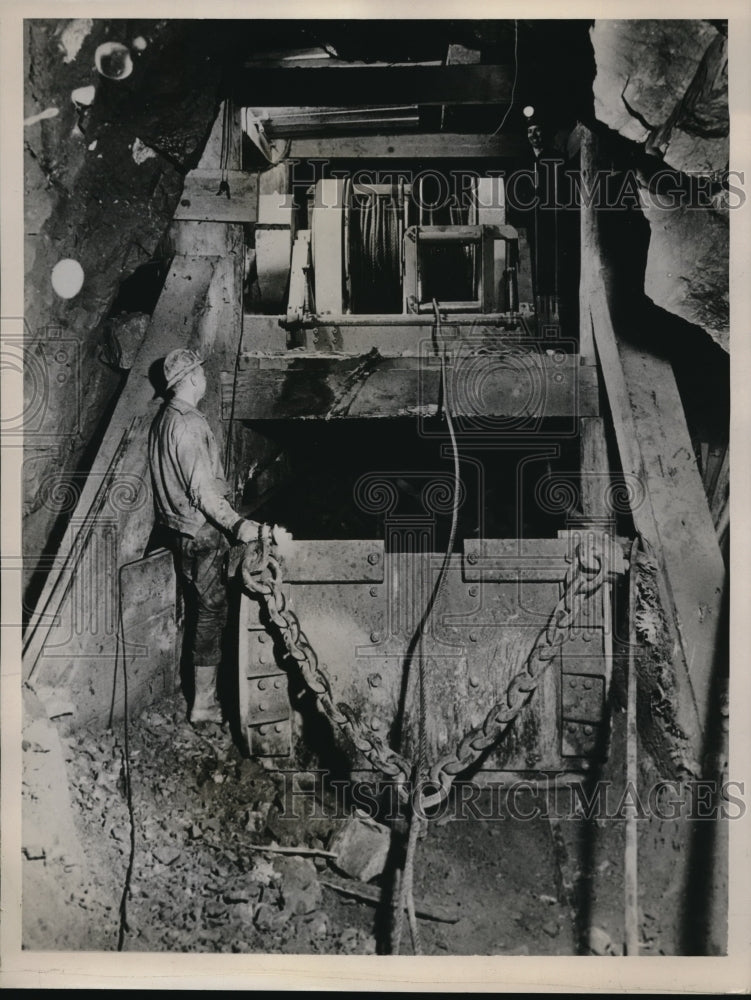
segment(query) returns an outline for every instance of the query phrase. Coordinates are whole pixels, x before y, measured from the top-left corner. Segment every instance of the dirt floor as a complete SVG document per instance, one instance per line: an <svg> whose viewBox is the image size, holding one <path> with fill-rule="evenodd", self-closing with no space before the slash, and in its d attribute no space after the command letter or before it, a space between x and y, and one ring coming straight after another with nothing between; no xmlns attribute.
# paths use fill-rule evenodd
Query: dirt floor
<svg viewBox="0 0 751 1000"><path fill-rule="evenodd" d="M390 910L377 902L387 875L375 876L369 887L375 901L346 897L325 883L337 883L360 893L369 888L340 871L329 857L282 855L258 849L264 846L291 846L324 852L347 820L336 817L332 801L303 795L295 817L288 819L283 777L242 756L227 730L214 725L194 729L170 701L147 710L125 728L74 735L62 741L74 819L84 856L80 876L65 902L65 922L56 929L51 910L40 923L28 912L25 925L36 928L27 947L66 948L137 951L369 954L389 952ZM454 819L448 810L417 844L414 896L418 909L433 909L443 920L417 918L423 954L488 954L570 955L577 953L576 922L564 881L554 831L547 820ZM405 919L400 952L412 954L410 933ZM33 910L46 904L29 895L24 903Z"/></svg>
<svg viewBox="0 0 751 1000"><path fill-rule="evenodd" d="M353 827L353 810L308 772L280 773L244 756L226 728L213 725L195 728L186 721L182 697L155 704L125 725L61 737L39 705L29 701L24 731L23 946L32 950L385 955L392 952L392 860L404 846L404 823L382 824L376 840L359 842L359 863L370 863L381 847L390 860L359 879L344 864L340 838ZM535 814L541 793L530 785L515 792L514 809L492 789L470 795L472 808L459 809L455 797L417 843L414 886L420 953L427 955L619 955L623 938L623 824ZM640 954L688 954L671 915L682 913L684 858L689 857L691 824L665 822L640 825ZM406 918L401 938L401 954L414 953ZM623 718L615 715L613 740L618 740ZM456 785L457 797L475 786Z"/></svg>

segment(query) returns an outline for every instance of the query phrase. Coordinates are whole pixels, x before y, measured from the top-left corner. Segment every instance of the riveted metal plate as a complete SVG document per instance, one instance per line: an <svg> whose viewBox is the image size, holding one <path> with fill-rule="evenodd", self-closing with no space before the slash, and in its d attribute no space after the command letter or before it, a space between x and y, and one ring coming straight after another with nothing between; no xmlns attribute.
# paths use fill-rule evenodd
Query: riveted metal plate
<svg viewBox="0 0 751 1000"><path fill-rule="evenodd" d="M254 756L286 757L291 755L291 721L287 719L271 723L266 723L255 726L248 725L246 728L250 753Z"/></svg>
<svg viewBox="0 0 751 1000"><path fill-rule="evenodd" d="M604 655L605 643L605 637L601 628L595 628L582 633L581 635L567 641L561 648L562 669L565 674L582 674L602 676L606 674L606 667Z"/></svg>
<svg viewBox="0 0 751 1000"><path fill-rule="evenodd" d="M323 583L344 582L348 583L365 582L381 583L384 578L384 541L340 540L334 544L329 541L313 540L304 540L292 542L282 564L283 578L288 583Z"/></svg>
<svg viewBox="0 0 751 1000"><path fill-rule="evenodd" d="M564 720L592 722L599 722L603 718L604 712L605 689L604 678L590 675L566 674L562 677L561 695L562 699L562 715Z"/></svg>
<svg viewBox="0 0 751 1000"><path fill-rule="evenodd" d="M573 721L565 721L562 727L562 756L590 757L594 755L600 738L600 725Z"/></svg>
<svg viewBox="0 0 751 1000"><path fill-rule="evenodd" d="M241 647L244 655L245 676L249 678L264 677L275 672L284 678L285 673L279 669L276 659L273 637L264 630L248 630L244 636Z"/></svg>
<svg viewBox="0 0 751 1000"><path fill-rule="evenodd" d="M290 711L286 675L279 673L262 677L255 676L247 678L248 692L248 706L245 720L248 725L260 725L289 719Z"/></svg>

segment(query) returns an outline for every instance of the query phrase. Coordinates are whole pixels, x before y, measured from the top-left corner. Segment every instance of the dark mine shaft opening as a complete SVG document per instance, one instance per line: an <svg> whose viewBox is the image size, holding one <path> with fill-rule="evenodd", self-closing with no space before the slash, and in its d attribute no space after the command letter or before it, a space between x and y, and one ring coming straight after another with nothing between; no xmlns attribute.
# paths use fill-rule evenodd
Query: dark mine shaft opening
<svg viewBox="0 0 751 1000"><path fill-rule="evenodd" d="M255 506L252 480L244 496L256 519L273 521L286 527L296 538L349 539L384 539L386 522L425 517L435 521L435 544L439 552L447 543L453 503L454 481L451 445L444 419L437 417L418 422L412 419L280 422L265 421L249 425L285 453L289 478ZM497 448L475 447L459 438L460 476L457 538L553 538L576 517L579 491L579 440L565 421L546 420L536 431L534 446L523 440L513 442L499 435Z"/></svg>

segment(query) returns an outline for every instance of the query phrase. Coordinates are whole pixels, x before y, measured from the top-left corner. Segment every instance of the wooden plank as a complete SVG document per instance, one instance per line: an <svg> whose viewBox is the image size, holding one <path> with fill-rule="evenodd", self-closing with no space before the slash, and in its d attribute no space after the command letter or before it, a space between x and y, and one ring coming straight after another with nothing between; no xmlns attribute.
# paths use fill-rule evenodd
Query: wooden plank
<svg viewBox="0 0 751 1000"><path fill-rule="evenodd" d="M180 221L172 224L169 233L171 247L175 254L194 257L219 257L230 254L242 257L243 249L242 229L238 226L232 226L229 235L227 223L215 221Z"/></svg>
<svg viewBox="0 0 751 1000"><path fill-rule="evenodd" d="M612 504L608 502L608 487L610 483L610 470L608 458L604 419L600 417L582 417L580 421L580 488L582 512L585 518L591 519L596 524L606 524L613 521Z"/></svg>
<svg viewBox="0 0 751 1000"><path fill-rule="evenodd" d="M304 328L293 331L290 346L325 353L365 354L375 347L383 357L396 357L403 356L426 357L433 354L432 319L422 324L366 325L358 326L323 323L313 328ZM497 327L479 325L479 321L472 325L450 327L452 337L461 338L463 342L493 349L503 343L507 333ZM248 339L245 345L247 350L260 351L262 347L253 346ZM449 326L444 324L444 332Z"/></svg>
<svg viewBox="0 0 751 1000"><path fill-rule="evenodd" d="M722 463L716 478L710 500L710 508L713 520L718 529L718 538L720 533L719 524L724 514L727 514L729 494L729 450L727 447L724 452Z"/></svg>
<svg viewBox="0 0 751 1000"><path fill-rule="evenodd" d="M505 104L511 99L512 81L507 67L487 65L418 66L408 66L293 68L260 68L244 67L236 72L232 84L232 96L236 105L262 107L318 106L322 107L406 105Z"/></svg>
<svg viewBox="0 0 751 1000"><path fill-rule="evenodd" d="M237 420L308 418L427 416L437 414L440 400L440 369L435 358L377 356L369 362L368 357L291 353L283 355L245 356L236 376L228 370L222 373L222 414L227 419L232 412ZM503 355L484 357L480 397L467 390L466 374L478 379L477 358L470 355L447 368L453 386L452 411L457 417L502 416L523 420L544 417L597 415L597 390L588 368L578 366L574 355L564 365L547 355L528 354L520 366L506 363ZM363 374L358 374L365 364L369 369Z"/></svg>
<svg viewBox="0 0 751 1000"><path fill-rule="evenodd" d="M599 271L601 261L598 231L594 205L590 200L582 196L580 210L580 242L581 248L580 261L579 312L580 339L579 350L584 363L595 363L595 354L589 306L589 288L594 270ZM580 181L584 191L592 190L596 171L596 139L590 130L583 126L578 126L580 137Z"/></svg>
<svg viewBox="0 0 751 1000"><path fill-rule="evenodd" d="M711 502L717 488L718 481L723 468L727 461L727 457L728 449L727 444L722 443L720 444L714 444L710 447L705 466L704 481L707 495Z"/></svg>
<svg viewBox="0 0 751 1000"><path fill-rule="evenodd" d="M419 113L416 104L400 107L395 106L371 108L276 108L270 116L264 108L262 122L265 135L270 139L297 136L327 136L339 130L354 131L373 131L388 132L394 129L419 129Z"/></svg>
<svg viewBox="0 0 751 1000"><path fill-rule="evenodd" d="M702 720L708 707L714 668L714 660L721 624L721 608L725 570L672 368L668 362L635 349L623 342L619 346L643 462L644 480L656 517L659 544L676 609L678 631Z"/></svg>
<svg viewBox="0 0 751 1000"><path fill-rule="evenodd" d="M319 139L312 138L295 140L291 143L289 157L295 159L425 159L441 158L446 159L517 159L526 152L526 145L520 137L443 133L425 133L421 134L365 135Z"/></svg>
<svg viewBox="0 0 751 1000"><path fill-rule="evenodd" d="M239 171L232 171L228 173L230 197L218 193L222 176L219 171L202 171L190 172L186 177L182 196L173 216L176 221L214 221L226 223L254 223L257 218L257 175Z"/></svg>
<svg viewBox="0 0 751 1000"><path fill-rule="evenodd" d="M604 287L600 280L589 287L593 330L611 410L623 472L641 483L631 507L635 528L649 543L658 561L663 589L662 597L670 628L675 636L690 685L690 694L678 697L679 723L693 740L699 740L706 725L714 663L721 622L721 606L725 577L724 567L673 373L669 363L616 340Z"/></svg>

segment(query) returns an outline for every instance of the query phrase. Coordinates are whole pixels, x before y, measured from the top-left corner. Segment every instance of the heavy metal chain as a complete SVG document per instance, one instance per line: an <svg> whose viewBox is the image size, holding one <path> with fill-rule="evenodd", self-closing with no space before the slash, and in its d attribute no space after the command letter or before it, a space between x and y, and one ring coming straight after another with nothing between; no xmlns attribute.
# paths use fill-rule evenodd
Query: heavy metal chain
<svg viewBox="0 0 751 1000"><path fill-rule="evenodd" d="M422 808L431 808L447 796L455 777L477 761L483 753L493 747L531 699L563 643L569 638L580 612L582 603L595 594L603 582L605 570L603 554L595 537L590 537L586 545L581 543L576 546L574 557L566 572L562 594L545 627L538 636L521 670L514 675L500 700L493 706L483 722L466 733L454 753L439 759L430 770L429 778L436 791L431 797L423 794Z"/></svg>
<svg viewBox="0 0 751 1000"><path fill-rule="evenodd" d="M372 765L394 781L397 786L403 786L409 779L411 771L410 764L376 735L365 731L358 722L352 709L344 703L335 703L328 678L318 662L318 658L300 625L298 617L287 605L286 598L281 588L282 582L281 566L278 560L270 551L267 545L263 544L260 557L253 565L247 558L243 558L242 575L246 586L264 600L270 621L278 628L288 654L296 662L307 687L314 695L323 714L349 737L356 748Z"/></svg>
<svg viewBox="0 0 751 1000"><path fill-rule="evenodd" d="M438 760L429 770L429 785L436 789L432 795L421 792L422 809L432 808L446 797L456 776L464 771L495 745L532 697L562 645L570 636L584 601L593 596L603 583L606 562L596 536L590 536L586 543L578 544L564 578L563 591L545 627L538 636L521 670L514 675L500 700L493 706L483 722L466 733L453 753ZM324 715L347 735L371 764L403 788L410 778L412 766L407 760L359 725L351 708L344 703L334 703L330 683L294 612L286 606L280 563L264 543L256 559L243 558L242 575L246 586L264 600L270 620L279 630L288 654L297 664L306 685L315 696Z"/></svg>

